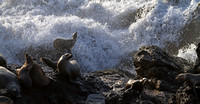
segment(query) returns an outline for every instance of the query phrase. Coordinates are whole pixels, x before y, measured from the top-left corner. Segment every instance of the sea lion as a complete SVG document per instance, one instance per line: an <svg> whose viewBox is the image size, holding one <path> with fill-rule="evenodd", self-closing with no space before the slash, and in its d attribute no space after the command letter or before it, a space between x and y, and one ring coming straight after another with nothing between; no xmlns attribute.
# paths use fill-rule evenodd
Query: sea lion
<svg viewBox="0 0 200 104"><path fill-rule="evenodd" d="M6 68L7 68L7 63L3 55L1 53L0 55L0 66L2 66Z"/></svg>
<svg viewBox="0 0 200 104"><path fill-rule="evenodd" d="M47 77L43 71L43 70L40 65L35 62L32 58L32 57L27 54L24 55L26 56L25 59L27 63L28 64L32 64L32 69L31 67L29 74L30 72L30 77L32 81L32 85L36 87L42 87L46 86L50 83L50 79Z"/></svg>
<svg viewBox="0 0 200 104"><path fill-rule="evenodd" d="M56 65L56 62L52 62L50 59L42 57L41 60L43 62L54 69L56 68L57 72L62 76L66 78L67 78L68 81L73 82L73 80L74 80L79 76L81 76L80 69L80 67L77 61L75 60L69 60L72 58L72 54L68 53L67 53L63 55L62 55L58 61Z"/></svg>
<svg viewBox="0 0 200 104"><path fill-rule="evenodd" d="M14 104L12 100L9 98L5 96L0 96L0 104Z"/></svg>
<svg viewBox="0 0 200 104"><path fill-rule="evenodd" d="M31 88L32 86L32 80L30 76L30 70L31 70L33 66L33 61L29 59L31 58L28 58L28 54L25 54L25 62L21 68L16 70L16 73L19 79L21 84L22 84L23 87L27 88Z"/></svg>
<svg viewBox="0 0 200 104"><path fill-rule="evenodd" d="M33 85L37 87L42 87L46 86L50 83L50 79L47 77L43 71L43 70L40 65L35 62L27 53L26 55L26 60L30 60L30 63L33 62L33 65L31 70L30 71L30 76L32 80Z"/></svg>
<svg viewBox="0 0 200 104"><path fill-rule="evenodd" d="M192 86L197 86L195 85L200 84L200 74L184 73L179 74L176 78L176 79L180 81L184 81L188 84Z"/></svg>
<svg viewBox="0 0 200 104"><path fill-rule="evenodd" d="M75 32L72 37L72 39L68 39L58 38L55 40L54 39L53 45L56 50L61 50L59 51L66 50L67 50L68 53L71 53L71 50L75 43L77 38L77 32Z"/></svg>
<svg viewBox="0 0 200 104"><path fill-rule="evenodd" d="M145 84L147 80L147 78L145 78L138 80L134 80L132 79L128 80L128 81L125 85L125 91L128 91L132 89L133 90L138 91L142 91Z"/></svg>
<svg viewBox="0 0 200 104"><path fill-rule="evenodd" d="M184 82L184 81L189 85L190 85L192 89L195 96L197 96L196 90L195 87L197 84L200 84L200 74L185 73L184 73L179 74L176 78L176 80Z"/></svg>
<svg viewBox="0 0 200 104"><path fill-rule="evenodd" d="M21 89L20 83L16 75L7 69L7 68L0 66L0 83L1 81L0 85L0 88L3 89L7 89L8 91L9 92L13 95L17 97L20 97Z"/></svg>

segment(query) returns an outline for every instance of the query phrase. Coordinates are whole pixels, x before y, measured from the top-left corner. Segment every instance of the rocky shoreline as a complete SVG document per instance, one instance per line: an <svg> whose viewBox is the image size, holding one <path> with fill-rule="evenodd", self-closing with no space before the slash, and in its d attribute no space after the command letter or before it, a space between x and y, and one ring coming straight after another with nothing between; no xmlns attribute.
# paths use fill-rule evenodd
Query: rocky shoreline
<svg viewBox="0 0 200 104"><path fill-rule="evenodd" d="M137 74L132 74L127 71L118 69L109 69L87 73L82 73L82 76L78 80L81 84L67 82L61 77L52 71L52 69L42 64L42 68L44 69L45 73L51 80L49 85L44 88L36 88L28 89L22 88L22 94L21 98L16 98L8 93L4 90L1 89L0 96L6 96L13 100L14 104L196 104L200 103L200 97L195 97L190 86L185 83L180 82L175 79L178 74L187 72L194 73L196 72L193 69L194 65L186 60L181 58L172 56L165 52L160 48L156 46L142 46L134 56L134 63ZM129 90L125 90L125 86L129 79L136 80L140 80L143 78L147 78L146 83L140 87L141 91L135 89L140 85L134 84ZM20 66L16 65L8 65L10 70L15 73L14 69L20 68ZM196 87L197 95L200 91L200 87Z"/></svg>

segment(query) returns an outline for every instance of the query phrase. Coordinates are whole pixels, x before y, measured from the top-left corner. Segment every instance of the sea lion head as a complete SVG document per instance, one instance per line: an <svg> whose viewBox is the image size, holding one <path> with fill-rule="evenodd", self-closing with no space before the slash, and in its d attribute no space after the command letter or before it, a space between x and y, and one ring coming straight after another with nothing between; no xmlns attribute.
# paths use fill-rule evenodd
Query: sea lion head
<svg viewBox="0 0 200 104"><path fill-rule="evenodd" d="M68 61L71 57L72 58L73 55L69 53L66 53L62 55L60 59L63 60L63 59Z"/></svg>
<svg viewBox="0 0 200 104"><path fill-rule="evenodd" d="M186 78L186 74L184 73L179 74L176 78L176 80L180 81L184 81Z"/></svg>
<svg viewBox="0 0 200 104"><path fill-rule="evenodd" d="M73 55L69 53L65 53L64 56L68 59L72 58Z"/></svg>
<svg viewBox="0 0 200 104"><path fill-rule="evenodd" d="M147 78L142 78L141 82L142 82L144 86L148 80Z"/></svg>
<svg viewBox="0 0 200 104"><path fill-rule="evenodd" d="M27 64L29 65L24 65L19 69L17 69L17 74L21 84L23 85L21 86L24 86L26 88L31 88L32 86L32 82L31 78L29 74L31 69L33 65L34 64Z"/></svg>
<svg viewBox="0 0 200 104"><path fill-rule="evenodd" d="M25 64L33 63L33 59L30 57L28 53L26 53L25 56Z"/></svg>
<svg viewBox="0 0 200 104"><path fill-rule="evenodd" d="M131 89L134 82L134 80L133 79L129 79L127 83L125 84L125 88L124 89L126 90Z"/></svg>
<svg viewBox="0 0 200 104"><path fill-rule="evenodd" d="M27 54L25 54L25 62L23 66L19 69L16 70L17 75L20 81L21 85L25 87L25 88L29 88L32 87L32 82L31 78L29 74L31 69L32 69L33 65L33 61L31 57Z"/></svg>
<svg viewBox="0 0 200 104"><path fill-rule="evenodd" d="M7 88L10 93L18 98L22 97L21 96L20 94L21 90L20 86L15 83L11 83L13 84L9 84Z"/></svg>

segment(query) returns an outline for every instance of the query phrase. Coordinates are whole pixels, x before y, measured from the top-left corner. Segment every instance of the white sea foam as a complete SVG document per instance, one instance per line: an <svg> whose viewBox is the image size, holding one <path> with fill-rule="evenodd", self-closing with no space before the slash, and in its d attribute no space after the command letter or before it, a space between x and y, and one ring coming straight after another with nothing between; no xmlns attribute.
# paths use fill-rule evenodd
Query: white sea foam
<svg viewBox="0 0 200 104"><path fill-rule="evenodd" d="M195 62L196 58L197 58L196 51L195 51L197 47L193 44L192 44L186 48L180 49L178 55L176 56L184 58L191 62Z"/></svg>
<svg viewBox="0 0 200 104"><path fill-rule="evenodd" d="M52 44L54 39L59 37L66 38L71 38L72 34L77 31L78 33L78 39L72 51L74 55L74 59L76 59L84 70L99 70L107 68L112 68L120 62L122 58L130 58L126 55L138 49L142 45L151 45L149 44L157 45L163 48L165 48L167 42L175 42L179 43L179 34L177 33L187 22L190 17L193 10L197 7L197 3L200 0L182 0L182 2L177 4L171 0L168 2L161 0L118 0L109 1L89 0L91 1L83 0L0 0L0 52L8 59L8 63L21 63L15 57L16 54L20 54L20 50L26 49L32 46L36 47L46 43Z"/></svg>

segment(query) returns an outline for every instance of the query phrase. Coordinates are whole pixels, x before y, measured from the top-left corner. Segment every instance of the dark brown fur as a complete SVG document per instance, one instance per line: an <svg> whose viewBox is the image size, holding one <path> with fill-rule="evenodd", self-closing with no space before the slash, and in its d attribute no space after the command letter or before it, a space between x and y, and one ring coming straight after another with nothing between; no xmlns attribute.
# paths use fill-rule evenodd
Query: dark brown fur
<svg viewBox="0 0 200 104"><path fill-rule="evenodd" d="M30 61L32 60L27 60L28 54L26 54L25 57L25 62L21 68L16 70L16 72L22 86L26 88L31 88L32 86L32 80L30 76L30 70L31 70L33 66L33 62Z"/></svg>
<svg viewBox="0 0 200 104"><path fill-rule="evenodd" d="M200 74L184 73L179 74L176 78L177 80L181 81L185 82L184 81L188 84L192 86L197 86L195 85L200 84Z"/></svg>
<svg viewBox="0 0 200 104"><path fill-rule="evenodd" d="M21 89L20 83L16 75L4 67L0 66L0 88L3 89L7 89L8 91L9 92L13 95L17 97L20 97Z"/></svg>
<svg viewBox="0 0 200 104"><path fill-rule="evenodd" d="M50 60L51 59L45 58L40 58L42 62L43 62L49 66L50 67L54 69L56 68L57 72L63 77L67 79L68 81L72 82L72 80L74 80L79 76L81 76L80 70L80 66L79 65L76 61L77 60L69 60L72 58L72 54L68 53L67 53L63 55L62 55L58 61L57 63Z"/></svg>
<svg viewBox="0 0 200 104"><path fill-rule="evenodd" d="M50 79L47 77L46 76L44 72L43 71L43 70L39 64L37 64L27 53L27 57L26 60L30 60L30 63L33 63L32 69L30 71L30 76L32 80L33 86L39 87L43 87L49 84L50 83Z"/></svg>
<svg viewBox="0 0 200 104"><path fill-rule="evenodd" d="M71 53L72 48L74 45L76 41L77 37L77 32L75 32L72 37L74 38L70 39L68 39L56 38L58 39L54 40L53 45L56 50L67 50L67 52Z"/></svg>
<svg viewBox="0 0 200 104"><path fill-rule="evenodd" d="M19 77L22 76L26 76L23 78L25 79L20 81L24 81L24 84L29 87L31 84L32 81L32 85L36 87L42 87L46 86L50 83L50 79L47 77L46 76L44 72L43 71L43 70L40 65L35 62L27 53L25 56L25 62L24 64L18 72L17 72Z"/></svg>

